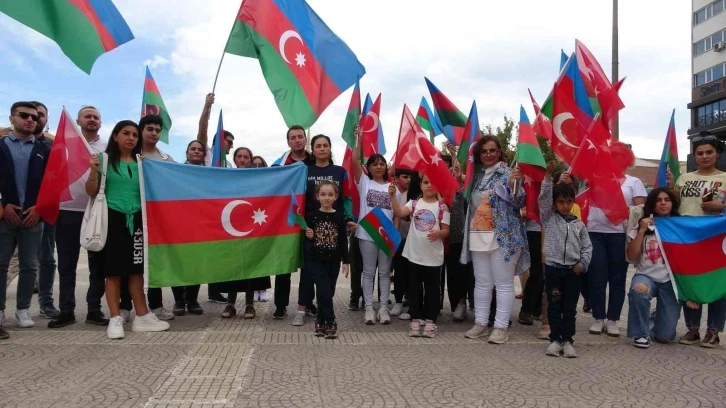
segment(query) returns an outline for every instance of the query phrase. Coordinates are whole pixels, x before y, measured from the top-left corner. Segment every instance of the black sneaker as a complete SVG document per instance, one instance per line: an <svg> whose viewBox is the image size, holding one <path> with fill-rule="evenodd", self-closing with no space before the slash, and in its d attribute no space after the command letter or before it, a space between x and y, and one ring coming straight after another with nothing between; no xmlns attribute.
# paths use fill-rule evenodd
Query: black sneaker
<svg viewBox="0 0 726 408"><path fill-rule="evenodd" d="M9 332L5 330L1 325L0 328L0 339L7 339L10 337Z"/></svg>
<svg viewBox="0 0 726 408"><path fill-rule="evenodd" d="M109 319L105 318L103 312L99 311L92 311L94 312L89 311L86 318L85 322L91 324L102 326L108 326L109 322Z"/></svg>
<svg viewBox="0 0 726 408"><path fill-rule="evenodd" d="M48 328L59 328L64 327L68 325L76 323L75 316L73 312L61 312L59 315L48 323Z"/></svg>
<svg viewBox="0 0 726 408"><path fill-rule="evenodd" d="M336 322L333 322L326 324L325 334L325 338L328 339L334 339L338 337L338 331L337 324Z"/></svg>
<svg viewBox="0 0 726 408"><path fill-rule="evenodd" d="M45 307L41 306L39 309L39 314L47 319L53 319L57 318L60 314L60 311L56 309L53 305L52 305Z"/></svg>
<svg viewBox="0 0 726 408"><path fill-rule="evenodd" d="M320 322L316 322L314 331L314 335L317 337L321 337L325 336L326 332L326 326L324 323Z"/></svg>
<svg viewBox="0 0 726 408"><path fill-rule="evenodd" d="M213 294L208 297L208 301L212 303L218 303L225 304L228 302L227 298L220 294Z"/></svg>
<svg viewBox="0 0 726 408"><path fill-rule="evenodd" d="M352 300L349 303L348 310L351 311L359 311L360 309L358 306L358 301Z"/></svg>
<svg viewBox="0 0 726 408"><path fill-rule="evenodd" d="M287 309L278 307L273 314L273 319L278 320L284 319L287 315Z"/></svg>
<svg viewBox="0 0 726 408"><path fill-rule="evenodd" d="M589 300L584 300L583 305L583 312L586 313L591 313L592 309Z"/></svg>
<svg viewBox="0 0 726 408"><path fill-rule="evenodd" d="M184 316L186 312L186 307L183 301L176 301L174 304L172 312L173 312L174 316Z"/></svg>
<svg viewBox="0 0 726 408"><path fill-rule="evenodd" d="M318 316L317 315L318 311L317 307L313 304L312 304L308 306L307 306L305 311L307 316L314 317Z"/></svg>
<svg viewBox="0 0 726 408"><path fill-rule="evenodd" d="M221 318L231 318L235 316L236 316L236 308L233 306L235 305L227 304L225 308L221 314Z"/></svg>
<svg viewBox="0 0 726 408"><path fill-rule="evenodd" d="M197 315L202 315L203 313L203 309L201 305L196 301L189 301L186 306L189 313Z"/></svg>
<svg viewBox="0 0 726 408"><path fill-rule="evenodd" d="M523 312L525 311L520 311L518 319L518 322L523 325L533 325L533 320L532 316L528 313Z"/></svg>

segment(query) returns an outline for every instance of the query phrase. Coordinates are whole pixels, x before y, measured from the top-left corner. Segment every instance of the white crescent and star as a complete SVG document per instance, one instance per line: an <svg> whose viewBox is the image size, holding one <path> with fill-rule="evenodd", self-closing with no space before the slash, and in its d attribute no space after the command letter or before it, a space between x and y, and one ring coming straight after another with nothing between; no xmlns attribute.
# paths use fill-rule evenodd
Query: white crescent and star
<svg viewBox="0 0 726 408"><path fill-rule="evenodd" d="M425 134L422 132L417 131L415 135L415 145L417 152L419 156L425 164L434 164L434 163L426 161L421 149L419 140L422 138L427 139Z"/></svg>
<svg viewBox="0 0 726 408"><path fill-rule="evenodd" d="M568 112L564 112L557 115L554 119L552 123L554 132L559 141L564 144L572 148L576 149L578 147L569 142L565 136L562 132L562 125L565 121L570 120L575 120L572 114Z"/></svg>
<svg viewBox="0 0 726 408"><path fill-rule="evenodd" d="M722 251L723 251L725 255L726 253L726 239L725 237L722 243Z"/></svg>
<svg viewBox="0 0 726 408"><path fill-rule="evenodd" d="M292 30L286 30L281 36L279 40L279 47L280 53L283 59L287 64L291 64L286 55L285 50L285 46L287 42L290 38L296 38L303 45L303 41L300 35L296 31ZM305 56L302 52L298 52L295 59L296 63L299 67L303 67L306 61Z"/></svg>
<svg viewBox="0 0 726 408"><path fill-rule="evenodd" d="M232 212L237 206L244 205L252 206L250 203L244 200L232 200L223 209L221 215L221 223L225 232L235 237L243 237L249 235L254 229L254 228L247 231L240 231L234 228L231 223L231 216ZM259 209L253 212L252 218L255 224L261 225L266 222L267 216L264 210Z"/></svg>

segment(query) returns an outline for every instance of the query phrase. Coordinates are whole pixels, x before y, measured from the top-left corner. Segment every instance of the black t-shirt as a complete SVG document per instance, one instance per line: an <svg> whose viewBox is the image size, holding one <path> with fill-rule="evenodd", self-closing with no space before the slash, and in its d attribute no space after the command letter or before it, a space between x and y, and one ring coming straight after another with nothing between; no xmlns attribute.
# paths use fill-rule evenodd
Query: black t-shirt
<svg viewBox="0 0 726 408"><path fill-rule="evenodd" d="M314 236L312 240L311 251L312 258L318 260L348 263L347 224L341 211L325 212L317 209L306 215L306 222L309 228L314 231Z"/></svg>

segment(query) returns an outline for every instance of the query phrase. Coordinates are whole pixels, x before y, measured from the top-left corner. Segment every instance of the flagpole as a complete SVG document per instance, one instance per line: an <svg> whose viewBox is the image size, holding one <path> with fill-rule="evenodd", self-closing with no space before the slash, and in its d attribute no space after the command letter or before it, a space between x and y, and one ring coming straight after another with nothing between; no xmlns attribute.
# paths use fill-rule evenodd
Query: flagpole
<svg viewBox="0 0 726 408"><path fill-rule="evenodd" d="M230 33L226 42L218 67L215 77L214 83L213 86L212 93L215 93L217 83L222 64L226 53L226 49L229 43L232 32L234 28L235 25L234 22L230 30ZM244 2L244 0L243 1L240 7L240 10Z"/></svg>

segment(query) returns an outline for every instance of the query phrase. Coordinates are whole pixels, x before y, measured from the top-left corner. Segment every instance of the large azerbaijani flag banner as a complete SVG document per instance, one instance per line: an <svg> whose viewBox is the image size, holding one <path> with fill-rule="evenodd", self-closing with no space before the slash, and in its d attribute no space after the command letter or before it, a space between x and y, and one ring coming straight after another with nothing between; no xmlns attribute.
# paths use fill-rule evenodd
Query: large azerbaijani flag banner
<svg viewBox="0 0 726 408"><path fill-rule="evenodd" d="M320 18L304 0L244 0L237 16L225 49L227 53L258 59L264 76L287 126L296 124L309 128L332 101L366 74L365 69L351 50Z"/></svg>
<svg viewBox="0 0 726 408"><path fill-rule="evenodd" d="M144 228L145 271L148 275L148 287L181 286L246 279L295 272L302 264L302 236L299 226L288 225L288 217L293 196L304 207L307 167L303 164L257 169L228 169L189 165L150 160L143 160L140 165L142 184L142 205Z"/></svg>
<svg viewBox="0 0 726 408"><path fill-rule="evenodd" d="M689 300L701 304L707 304L726 297L726 216L710 216L688 217L655 217L656 233L661 245L666 264L671 273L676 286L679 300Z"/></svg>
<svg viewBox="0 0 726 408"><path fill-rule="evenodd" d="M65 55L80 69L89 74L96 60L103 54L112 50L135 38L125 21L111 0L1 0L0 5L0 11L10 17L44 35L57 43Z"/></svg>

